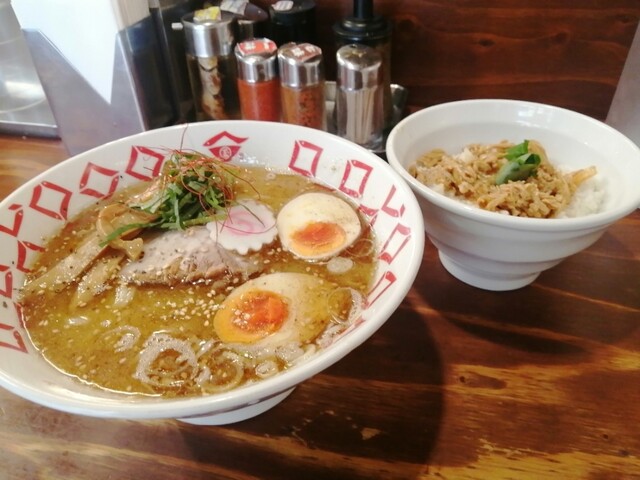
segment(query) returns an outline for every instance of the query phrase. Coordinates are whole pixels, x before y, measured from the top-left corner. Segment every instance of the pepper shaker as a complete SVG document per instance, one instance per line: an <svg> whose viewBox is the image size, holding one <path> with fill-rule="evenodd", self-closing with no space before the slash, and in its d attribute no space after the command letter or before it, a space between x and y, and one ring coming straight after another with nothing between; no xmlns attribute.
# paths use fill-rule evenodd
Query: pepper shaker
<svg viewBox="0 0 640 480"><path fill-rule="evenodd" d="M376 49L360 44L342 46L336 53L337 72L335 110L336 126L336 133L340 136L371 150L376 150L380 148L383 140L384 120L384 107L382 57Z"/></svg>
<svg viewBox="0 0 640 480"><path fill-rule="evenodd" d="M280 48L278 52L278 59L281 83L282 111L283 122L290 123L326 130L326 121L324 64L321 49L313 44L305 43L288 43Z"/></svg>
<svg viewBox="0 0 640 480"><path fill-rule="evenodd" d="M273 121L279 121L281 116L280 84L278 76L277 63L277 47L274 42L265 38L242 41L235 46L235 53L238 64L238 89L242 119Z"/></svg>
<svg viewBox="0 0 640 480"><path fill-rule="evenodd" d="M338 49L343 46L351 44L362 44L376 49L380 54L382 59L385 127L389 128L393 122L393 105L391 89L391 52L392 24L390 20L374 13L374 0L353 0L353 14L336 23L333 27Z"/></svg>

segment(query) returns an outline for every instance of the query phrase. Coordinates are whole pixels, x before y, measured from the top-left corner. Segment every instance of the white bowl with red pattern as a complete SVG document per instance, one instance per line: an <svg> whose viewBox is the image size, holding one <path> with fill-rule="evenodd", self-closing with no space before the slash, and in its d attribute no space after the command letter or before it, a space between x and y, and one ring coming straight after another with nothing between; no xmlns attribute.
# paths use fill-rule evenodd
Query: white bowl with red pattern
<svg viewBox="0 0 640 480"><path fill-rule="evenodd" d="M246 121L216 121L169 127L146 132L112 142L66 160L25 184L0 204L0 292L4 305L0 315L0 386L26 399L51 408L82 415L128 419L177 418L195 424L226 424L246 419L264 412L286 398L297 385L338 361L373 335L393 313L407 295L421 264L424 244L424 228L420 208L410 188L389 165L367 150L329 133L288 124ZM330 345L311 358L273 377L228 392L207 396L170 399L115 394L82 384L49 365L31 344L21 321L18 293L30 264L42 248L43 238L58 230L65 221L89 205L128 185L150 178L158 174L168 149L195 149L231 162L254 162L312 177L350 197L373 226L379 253L379 267L360 319Z"/></svg>

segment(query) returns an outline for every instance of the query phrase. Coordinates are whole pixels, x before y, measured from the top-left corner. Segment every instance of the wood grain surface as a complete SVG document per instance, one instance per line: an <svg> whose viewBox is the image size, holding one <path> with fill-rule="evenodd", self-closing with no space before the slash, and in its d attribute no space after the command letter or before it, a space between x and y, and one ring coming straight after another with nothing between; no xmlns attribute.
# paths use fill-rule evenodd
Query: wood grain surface
<svg viewBox="0 0 640 480"><path fill-rule="evenodd" d="M173 421L130 421L99 419L56 412L0 390L0 480L261 479L464 479L578 479L599 480L640 479L640 211L615 224L595 245L541 275L534 284L513 292L488 292L472 288L451 277L439 263L434 246L427 242L420 273L409 295L385 325L364 344L335 365L299 386L285 401L259 417L228 426L204 427ZM409 88L409 108L414 109L450 100L494 97L526 99L567 107L604 120L640 16L640 0L376 0L376 9L394 21L393 81ZM0 198L67 156L61 141L0 136ZM329 54L333 46L331 24L350 11L350 1L318 0L319 42Z"/></svg>
<svg viewBox="0 0 640 480"><path fill-rule="evenodd" d="M637 422L640 414L640 215L637 211L611 228L595 245L540 276L533 285L513 292L488 292L466 286L449 275L438 262L435 247L427 243L420 274L405 301L378 333L340 362L296 388L289 398L260 417L224 427L198 427L171 420L134 422L75 416L40 407L0 389L0 478L5 479L252 479L588 479L599 480L640 478L640 439ZM0 197L67 156L59 141L0 137Z"/></svg>
<svg viewBox="0 0 640 480"><path fill-rule="evenodd" d="M640 17L640 2L636 0L374 0L375 11L391 20L393 25L391 78L393 82L408 88L410 105L425 106L467 98L511 98L542 102L572 109L603 120L606 116ZM328 78L335 78L335 38L331 25L352 12L352 0L317 0L317 41L325 53ZM255 4L268 5L272 0L255 0Z"/></svg>

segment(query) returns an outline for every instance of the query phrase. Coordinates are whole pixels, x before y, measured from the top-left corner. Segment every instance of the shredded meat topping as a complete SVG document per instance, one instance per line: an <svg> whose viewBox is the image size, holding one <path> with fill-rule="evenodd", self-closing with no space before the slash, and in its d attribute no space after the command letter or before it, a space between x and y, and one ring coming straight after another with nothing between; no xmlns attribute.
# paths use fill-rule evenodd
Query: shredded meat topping
<svg viewBox="0 0 640 480"><path fill-rule="evenodd" d="M574 193L581 183L596 174L596 168L592 167L569 173L562 173L549 162L543 148L538 142L530 141L531 147L543 158L536 173L525 180L513 181L498 185L494 184L496 175L506 160L504 156L507 150L515 144L505 141L495 144L470 144L459 154L451 155L440 149L433 150L420 157L409 169L410 173L422 183L457 199L466 201L486 210L505 213L515 216L537 218L550 218L555 216L571 202Z"/></svg>

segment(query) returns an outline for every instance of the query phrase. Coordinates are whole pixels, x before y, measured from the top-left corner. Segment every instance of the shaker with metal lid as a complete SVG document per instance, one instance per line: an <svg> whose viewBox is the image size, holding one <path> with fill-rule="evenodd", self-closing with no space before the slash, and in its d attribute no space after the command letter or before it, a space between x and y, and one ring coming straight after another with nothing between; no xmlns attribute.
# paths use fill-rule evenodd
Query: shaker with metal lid
<svg viewBox="0 0 640 480"><path fill-rule="evenodd" d="M185 15L182 19L182 23L185 34L187 61L191 86L195 103L197 120L216 119L234 119L239 118L239 108L237 86L237 74L236 61L233 50L236 43L236 17L232 14L225 12L220 12L218 8L216 15L210 18L199 11Z"/></svg>
<svg viewBox="0 0 640 480"><path fill-rule="evenodd" d="M372 47L358 44L342 46L336 53L337 67L336 95L335 106L336 133L340 136L371 150L379 149L382 145L384 124L384 108L382 58L378 51Z"/></svg>
<svg viewBox="0 0 640 480"><path fill-rule="evenodd" d="M279 121L281 108L280 101L280 82L278 77L277 58L277 45L272 41L265 38L242 41L235 46L235 53L238 65L238 89L242 118L254 120Z"/></svg>
<svg viewBox="0 0 640 480"><path fill-rule="evenodd" d="M283 122L290 123L326 130L326 116L324 86L325 86L324 65L322 51L319 47L308 43L288 43L280 48L278 54L278 61L280 73Z"/></svg>
<svg viewBox="0 0 640 480"><path fill-rule="evenodd" d="M352 15L343 19L333 26L338 49L344 45L355 44L362 44L376 49L380 54L382 58L384 106L385 127L390 127L393 121L393 106L391 90L391 54L392 24L390 20L374 13L374 0L353 0L353 11Z"/></svg>

